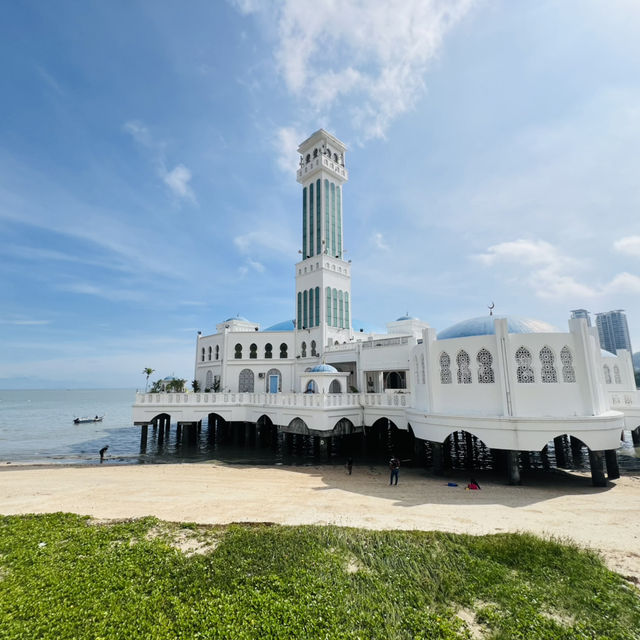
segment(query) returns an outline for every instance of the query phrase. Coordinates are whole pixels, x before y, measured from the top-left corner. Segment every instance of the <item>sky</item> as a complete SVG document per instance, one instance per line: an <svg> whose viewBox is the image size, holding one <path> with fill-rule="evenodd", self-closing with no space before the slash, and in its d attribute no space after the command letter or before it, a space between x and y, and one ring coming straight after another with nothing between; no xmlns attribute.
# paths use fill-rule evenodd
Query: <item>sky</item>
<svg viewBox="0 0 640 640"><path fill-rule="evenodd" d="M170 375L192 380L197 332L215 333L215 324L238 314L266 326L294 317L295 265L301 243L301 187L296 182L297 145L322 126L346 143L349 180L344 189L344 246L352 263L352 312L354 329L379 329L407 312L440 330L467 318L485 315L493 301L496 314L538 318L566 331L570 310L583 307L592 313L625 308L635 351L640 348L640 3L635 0L315 0L218 0L169 1L26 0L2 3L0 22L0 388L145 387L144 367L154 368L153 379Z"/></svg>

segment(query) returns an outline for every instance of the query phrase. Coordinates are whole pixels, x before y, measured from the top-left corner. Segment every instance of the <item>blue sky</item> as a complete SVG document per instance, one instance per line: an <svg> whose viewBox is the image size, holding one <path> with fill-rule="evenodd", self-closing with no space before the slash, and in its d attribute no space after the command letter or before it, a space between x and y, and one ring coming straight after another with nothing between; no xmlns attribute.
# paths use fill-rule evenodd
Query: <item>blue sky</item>
<svg viewBox="0 0 640 640"><path fill-rule="evenodd" d="M294 268L300 241L300 193L295 178L297 144L322 126L347 143L350 180L344 190L345 247L353 263L352 306L355 327L380 327L408 311L440 330L462 319L485 314L492 300L498 313L528 316L565 328L570 309L627 310L633 345L640 349L640 6L635 0L481 0L297 1L92 2L63 0L53 3L26 0L2 4L0 22L0 387L143 387L142 368L192 379L196 331L211 333L219 321L239 313L265 326L294 317Z"/></svg>

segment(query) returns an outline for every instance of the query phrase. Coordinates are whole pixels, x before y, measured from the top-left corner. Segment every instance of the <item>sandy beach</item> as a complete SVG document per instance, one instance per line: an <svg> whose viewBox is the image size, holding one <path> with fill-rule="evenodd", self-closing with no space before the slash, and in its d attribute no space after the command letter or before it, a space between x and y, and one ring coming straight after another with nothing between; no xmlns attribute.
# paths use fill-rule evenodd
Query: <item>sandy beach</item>
<svg viewBox="0 0 640 640"><path fill-rule="evenodd" d="M332 466L298 467L244 467L211 463L126 466L105 464L98 466L34 467L6 464L0 465L0 513L5 515L33 513L71 512L101 519L120 519L153 515L165 520L217 524L236 522L271 522L283 524L330 524L377 529L407 529L436 530L479 535L503 532L528 532L575 542L582 546L600 551L609 567L636 582L640 581L640 477L629 475L610 483L606 488L592 488L589 477L570 474L532 479L522 486L510 487L499 481L482 480L482 491L465 491L463 478L454 479L460 486L446 486L450 478L435 478L422 470L402 469L399 486L389 486L387 468L355 466L350 477L343 468Z"/></svg>

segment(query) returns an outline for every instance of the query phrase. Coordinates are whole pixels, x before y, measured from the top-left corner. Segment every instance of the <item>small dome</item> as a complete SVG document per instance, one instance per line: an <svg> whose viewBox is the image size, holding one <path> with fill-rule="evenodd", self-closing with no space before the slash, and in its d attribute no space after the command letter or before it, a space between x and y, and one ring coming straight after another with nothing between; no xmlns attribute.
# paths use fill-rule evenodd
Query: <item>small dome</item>
<svg viewBox="0 0 640 640"><path fill-rule="evenodd" d="M326 364L320 364L311 368L310 372L334 373L337 373L338 371L336 368L330 365Z"/></svg>
<svg viewBox="0 0 640 640"><path fill-rule="evenodd" d="M293 320L286 320L273 325L263 330L268 332L273 331L273 332L286 331L294 331L295 328Z"/></svg>
<svg viewBox="0 0 640 640"><path fill-rule="evenodd" d="M531 333L550 333L557 332L560 330L545 322L532 319L509 316L483 316L465 320L443 330L437 334L437 339L441 340L446 339L459 338L495 334L494 319L503 318L507 320L508 333L522 334Z"/></svg>
<svg viewBox="0 0 640 640"><path fill-rule="evenodd" d="M406 315L404 316L398 317L396 321L402 321L411 320L415 320L416 318Z"/></svg>
<svg viewBox="0 0 640 640"><path fill-rule="evenodd" d="M239 316L234 316L236 317L231 317L226 319L224 322L230 322L236 320L244 322L250 322L249 320L243 317Z"/></svg>

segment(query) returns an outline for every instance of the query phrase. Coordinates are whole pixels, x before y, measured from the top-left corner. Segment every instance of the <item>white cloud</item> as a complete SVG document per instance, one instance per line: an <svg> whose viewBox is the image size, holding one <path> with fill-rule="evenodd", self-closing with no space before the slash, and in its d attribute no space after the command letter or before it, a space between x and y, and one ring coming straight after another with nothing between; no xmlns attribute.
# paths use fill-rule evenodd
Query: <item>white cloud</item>
<svg viewBox="0 0 640 640"><path fill-rule="evenodd" d="M168 185L174 194L180 197L192 200L196 200L189 183L192 176L190 170L182 164L178 164L171 172L166 172L163 178L164 182Z"/></svg>
<svg viewBox="0 0 640 640"><path fill-rule="evenodd" d="M249 0L234 0L233 4L244 14L261 12L267 20L275 20L278 37L275 53L275 60L289 90L315 112L336 108L344 96L352 96L359 105L349 110L352 120L364 139L383 137L392 120L412 107L424 89L424 76L430 64L438 54L444 37L450 29L466 15L477 0L346 0L339 2L329 0L307 3L296 0L261 3Z"/></svg>
<svg viewBox="0 0 640 640"><path fill-rule="evenodd" d="M373 234L372 239L373 244L378 248L387 251L390 247L384 242L384 238L382 233L377 232Z"/></svg>
<svg viewBox="0 0 640 640"><path fill-rule="evenodd" d="M279 167L288 174L297 171L297 167L296 162L298 157L297 152L298 145L306 137L300 130L294 127L281 127L276 131L276 135L274 141L274 145L277 155L277 162Z"/></svg>
<svg viewBox="0 0 640 640"><path fill-rule="evenodd" d="M256 230L237 236L233 240L234 244L241 253L255 253L258 251L263 252L266 250L279 254L295 256L295 249L284 235L268 230Z"/></svg>
<svg viewBox="0 0 640 640"><path fill-rule="evenodd" d="M484 264L489 266L501 260L511 261L526 265L551 265L566 261L550 243L540 240L536 241L534 240L518 239L518 240L496 244L488 248L486 253L473 256L478 260Z"/></svg>
<svg viewBox="0 0 640 640"><path fill-rule="evenodd" d="M614 246L615 250L621 253L637 257L640 257L640 236L635 235L624 237L614 242Z"/></svg>
<svg viewBox="0 0 640 640"><path fill-rule="evenodd" d="M616 275L606 287L607 293L618 294L624 294L631 293L636 294L640 293L640 277L626 272L621 273Z"/></svg>

